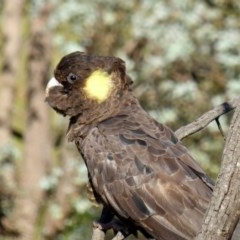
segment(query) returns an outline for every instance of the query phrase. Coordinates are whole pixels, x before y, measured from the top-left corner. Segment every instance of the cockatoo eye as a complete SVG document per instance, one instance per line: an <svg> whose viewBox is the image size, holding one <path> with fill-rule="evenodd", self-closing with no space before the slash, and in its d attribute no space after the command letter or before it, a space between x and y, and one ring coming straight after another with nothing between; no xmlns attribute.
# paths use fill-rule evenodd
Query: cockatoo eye
<svg viewBox="0 0 240 240"><path fill-rule="evenodd" d="M73 73L69 73L69 75L67 77L67 81L72 84L78 79L78 76L77 75Z"/></svg>

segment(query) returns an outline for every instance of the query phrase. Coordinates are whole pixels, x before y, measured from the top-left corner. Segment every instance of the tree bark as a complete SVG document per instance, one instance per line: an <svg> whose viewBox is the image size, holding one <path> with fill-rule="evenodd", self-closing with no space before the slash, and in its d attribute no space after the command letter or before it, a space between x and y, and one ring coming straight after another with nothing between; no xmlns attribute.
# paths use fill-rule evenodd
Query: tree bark
<svg viewBox="0 0 240 240"><path fill-rule="evenodd" d="M240 148L240 105L238 104L233 117L227 137L227 139L223 154L223 158L221 167L220 172L217 179L216 185L214 189L213 196L210 203L209 208L204 218L202 228L196 238L198 240L216 240L214 239L223 240L230 239L237 224L240 216ZM238 237L233 239L239 239Z"/></svg>
<svg viewBox="0 0 240 240"><path fill-rule="evenodd" d="M207 126L208 124L214 120L216 120L222 115L232 110L237 106L240 101L240 97L238 97L230 100L221 104L205 113L193 122L185 126L179 128L175 133L180 141L188 136L193 134L201 130Z"/></svg>
<svg viewBox="0 0 240 240"><path fill-rule="evenodd" d="M0 105L0 147L6 147L6 145L10 144L11 134L11 119L13 110L13 106L15 89L16 81L19 68L19 56L21 45L22 40L21 33L21 26L22 12L24 4L24 0L19 0L11 1L5 0L4 3L2 27L3 33L3 52L1 57L3 58L1 73L1 90L0 94L1 98Z"/></svg>
<svg viewBox="0 0 240 240"><path fill-rule="evenodd" d="M51 38L49 33L45 28L47 19L52 9L45 3L44 8L37 18L32 23L29 54L28 61L28 69L27 112L28 112L25 137L25 144L24 157L19 170L19 184L20 192L16 204L16 209L14 215L14 223L20 235L19 239L26 240L39 239L36 228L41 213L39 212L40 208L44 202L44 191L40 186L40 182L46 174L47 166L50 156L50 148L51 150L49 126L50 122L49 115L49 110L44 101L45 95L45 89L46 83L49 78L49 74L51 59Z"/></svg>

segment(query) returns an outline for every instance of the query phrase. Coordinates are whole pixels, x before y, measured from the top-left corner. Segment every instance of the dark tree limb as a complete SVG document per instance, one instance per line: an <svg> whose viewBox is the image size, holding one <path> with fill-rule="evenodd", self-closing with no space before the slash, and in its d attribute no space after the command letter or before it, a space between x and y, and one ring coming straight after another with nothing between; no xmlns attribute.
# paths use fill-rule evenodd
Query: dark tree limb
<svg viewBox="0 0 240 240"><path fill-rule="evenodd" d="M180 140L184 139L184 138L197 132L201 130L206 127L209 123L217 119L222 115L234 109L240 101L240 97L238 97L226 102L225 102L209 111L204 114L193 122L189 124L178 129L175 133L179 139Z"/></svg>

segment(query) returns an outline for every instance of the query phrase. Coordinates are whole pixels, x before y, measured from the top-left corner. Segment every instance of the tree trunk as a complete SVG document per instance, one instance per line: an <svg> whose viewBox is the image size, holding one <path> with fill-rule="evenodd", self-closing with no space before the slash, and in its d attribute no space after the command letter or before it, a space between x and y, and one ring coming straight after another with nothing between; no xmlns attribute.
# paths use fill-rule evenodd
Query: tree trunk
<svg viewBox="0 0 240 240"><path fill-rule="evenodd" d="M21 239L27 240L38 239L36 229L39 218L41 215L40 208L44 202L44 191L40 186L40 182L44 177L46 175L47 165L50 158L50 147L51 149L49 126L50 122L49 117L49 110L44 101L45 97L45 93L44 92L46 83L49 78L49 70L51 59L51 40L49 32L45 30L46 21L51 11L50 11L49 6L45 5L42 11L32 24L30 47L28 62L28 85L27 110L28 114L27 119L27 123L25 137L25 145L24 158L19 170L19 177L20 193L16 202L15 223Z"/></svg>
<svg viewBox="0 0 240 240"><path fill-rule="evenodd" d="M238 222L240 215L240 146L240 104L238 104L233 117L228 134L225 148L223 154L223 159L221 169L214 189L213 196L211 200L210 205L203 222L202 228L196 238L198 240L224 240L231 239L232 234ZM235 236L234 239L240 239L239 237ZM238 234L238 230L234 235Z"/></svg>
<svg viewBox="0 0 240 240"><path fill-rule="evenodd" d="M6 145L10 144L11 132L11 120L13 107L15 88L16 82L19 66L19 54L22 40L21 35L21 26L22 12L24 4L24 0L17 0L13 1L6 0L4 1L3 18L2 24L3 36L3 52L1 56L3 60L2 64L1 77L1 90L0 94L1 98L0 105L0 147L6 147Z"/></svg>

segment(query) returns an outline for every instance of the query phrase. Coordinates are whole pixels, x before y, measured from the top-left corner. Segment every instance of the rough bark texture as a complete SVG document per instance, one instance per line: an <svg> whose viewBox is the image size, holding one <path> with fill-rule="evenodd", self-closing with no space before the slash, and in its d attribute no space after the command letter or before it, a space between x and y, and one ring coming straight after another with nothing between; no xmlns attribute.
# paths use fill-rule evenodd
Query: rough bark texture
<svg viewBox="0 0 240 240"><path fill-rule="evenodd" d="M204 220L201 232L198 235L196 239L199 240L216 240L214 239L223 240L230 239L239 219L240 213L240 145L240 105L238 105L235 111L230 127L228 134L225 148L223 154L223 159L221 168L216 184L211 202L208 211Z"/></svg>
<svg viewBox="0 0 240 240"><path fill-rule="evenodd" d="M3 50L1 58L3 59L2 65L1 76L1 90L0 94L1 98L0 105L0 146L3 147L10 143L11 133L11 122L10 120L12 115L15 87L15 83L16 83L19 65L19 55L21 44L21 29L20 25L22 17L22 12L24 4L24 0L20 0L12 1L5 0L4 5L2 26L4 43L3 41Z"/></svg>
<svg viewBox="0 0 240 240"><path fill-rule="evenodd" d="M47 18L50 12L47 5L45 7L38 17L32 24L30 47L28 62L28 96L27 100L28 104L27 109L28 114L27 119L27 131L25 134L25 146L24 157L19 170L19 182L20 192L16 204L16 211L14 217L14 224L20 234L19 239L29 240L38 239L36 232L36 226L40 216L41 217L40 208L44 202L44 192L40 186L40 182L46 174L47 164L50 158L50 152L49 113L48 105L44 103L44 89L49 76L49 69L51 57L51 39L49 33L45 28Z"/></svg>

